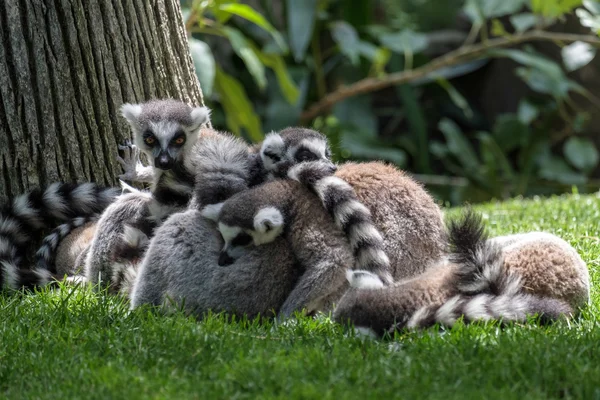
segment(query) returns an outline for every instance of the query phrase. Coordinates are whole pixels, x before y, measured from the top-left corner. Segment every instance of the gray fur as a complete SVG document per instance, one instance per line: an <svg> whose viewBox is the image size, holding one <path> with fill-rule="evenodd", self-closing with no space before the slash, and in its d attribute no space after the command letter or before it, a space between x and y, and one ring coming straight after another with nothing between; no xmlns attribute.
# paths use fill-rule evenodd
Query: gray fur
<svg viewBox="0 0 600 400"><path fill-rule="evenodd" d="M328 309L347 285L344 278L345 270L351 265L352 253L344 236L335 226L315 196L300 184L292 181L273 181L237 194L227 200L223 206L221 217L251 207L255 212L248 211L220 221L253 224L254 214L265 206L278 207L286 210L288 229L273 241L259 246L249 246L243 254L226 267L217 266L219 251L223 244L212 224L203 221L199 215L189 211L172 217L157 231L142 265L132 296L132 308L145 303L161 305L169 296L179 304L185 297L185 307L194 312L211 310L243 311L251 316L270 308L287 317L304 308L309 312ZM191 271L201 274L214 273L218 272L219 280L212 278L210 296L206 296L204 286L207 279L185 275ZM245 289L238 292L227 290L227 294L220 294L228 285L238 286L243 285ZM202 251L209 244L201 245L201 242L210 243L210 249ZM267 288L279 288L271 294Z"/></svg>
<svg viewBox="0 0 600 400"><path fill-rule="evenodd" d="M137 222L149 217L149 206L153 203L153 199L149 193L141 192L123 194L110 206L105 211L99 221L86 258L84 271L86 279L94 285L99 284L104 287L109 286L113 275L114 266L113 251L116 246L122 241L122 236L126 224Z"/></svg>
<svg viewBox="0 0 600 400"><path fill-rule="evenodd" d="M284 302L299 274L294 268L294 261L290 247L284 239L280 238L271 243L249 251L226 269L217 265L217 258L223 243L213 223L205 218L197 210L190 210L185 212L173 215L157 230L139 270L131 296L131 307L136 308L144 304L163 305L168 308L184 306L187 311L200 317L207 311L226 311L240 315L255 316L259 315L268 316L278 311Z"/></svg>

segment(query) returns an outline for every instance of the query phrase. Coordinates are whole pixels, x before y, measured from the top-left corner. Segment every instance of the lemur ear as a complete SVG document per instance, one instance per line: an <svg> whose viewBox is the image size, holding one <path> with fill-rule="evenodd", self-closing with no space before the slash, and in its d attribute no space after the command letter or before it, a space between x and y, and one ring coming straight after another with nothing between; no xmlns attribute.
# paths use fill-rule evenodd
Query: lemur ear
<svg viewBox="0 0 600 400"><path fill-rule="evenodd" d="M285 146L284 142L282 138L279 134L275 132L270 132L265 138L261 146L260 153L261 159L263 163L264 168L268 171L274 171L276 168L276 163L280 161L283 157L283 154L285 150Z"/></svg>
<svg viewBox="0 0 600 400"><path fill-rule="evenodd" d="M142 111L142 106L139 104L124 103L121 107L121 113L127 120L132 127L139 127L139 117Z"/></svg>
<svg viewBox="0 0 600 400"><path fill-rule="evenodd" d="M211 204L204 207L201 212L201 215L206 218L216 222L218 219L221 210L224 204L224 202L220 202L222 203Z"/></svg>
<svg viewBox="0 0 600 400"><path fill-rule="evenodd" d="M209 121L210 114L210 110L206 107L196 107L192 109L190 114L192 122L189 127L190 131L195 131L199 129L202 125Z"/></svg>
<svg viewBox="0 0 600 400"><path fill-rule="evenodd" d="M265 234L265 233L269 233L269 237L270 235L277 236L283 230L284 220L282 213L278 209L274 207L266 207L261 209L255 214L254 221L254 228L257 232Z"/></svg>

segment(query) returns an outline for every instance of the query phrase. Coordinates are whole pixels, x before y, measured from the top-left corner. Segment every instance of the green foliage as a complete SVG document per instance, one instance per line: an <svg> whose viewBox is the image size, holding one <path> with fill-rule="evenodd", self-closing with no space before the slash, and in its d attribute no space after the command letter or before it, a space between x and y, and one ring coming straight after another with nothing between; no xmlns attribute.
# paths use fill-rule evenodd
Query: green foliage
<svg viewBox="0 0 600 400"><path fill-rule="evenodd" d="M559 193L576 185L583 192L598 189L597 141L591 139L589 124L592 106L600 107L600 100L570 74L590 65L596 54L596 47L586 42L561 43L560 57L527 43L517 49L506 46L483 51L460 62L451 62L392 90L370 93L340 101L313 121L301 120L302 113L314 103L343 86L370 78L385 79L392 73L400 73L422 67L454 48L466 49L472 43L486 43L498 37L507 38L545 29L567 15L575 15L583 26L600 33L600 3L592 0L375 0L283 0L246 2L230 0L182 0L186 25L191 35L190 46L200 81L213 114L213 123L253 141L261 140L265 131L301 124L311 125L327 134L332 142L337 159L387 160L438 183L440 174L467 178L430 188L435 195L454 202L483 200L508 196ZM480 87L487 87L495 77L485 72L496 62L511 67L510 85L520 86L521 98L512 99L511 113L491 114L481 109L480 103L491 104L495 99L480 99L477 94ZM462 14L471 24L470 31L455 23Z"/></svg>
<svg viewBox="0 0 600 400"><path fill-rule="evenodd" d="M455 326L452 330L399 333L389 340L377 341L355 337L351 330L333 323L325 315L315 319L301 316L296 323L275 325L271 320L260 321L209 314L201 323L180 313L163 316L144 308L129 312L127 304L119 298L83 288L62 287L60 291L45 290L34 295L0 296L0 396L4 399L253 399L257 398L382 399L398 398L413 399L536 399L573 398L592 399L598 396L597 378L600 374L600 254L599 239L600 200L595 196L564 196L550 199L486 204L475 208L482 213L493 236L525 231L545 231L557 234L572 244L589 267L592 285L590 306L583 310L583 315L569 323L559 323L546 327L519 324L501 327L493 323ZM446 210L452 215L459 210Z"/></svg>

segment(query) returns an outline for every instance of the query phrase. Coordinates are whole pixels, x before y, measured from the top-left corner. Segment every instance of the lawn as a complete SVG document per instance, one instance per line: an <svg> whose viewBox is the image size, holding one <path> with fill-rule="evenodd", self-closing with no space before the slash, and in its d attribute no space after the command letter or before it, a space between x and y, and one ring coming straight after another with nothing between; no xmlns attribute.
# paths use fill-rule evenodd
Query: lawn
<svg viewBox="0 0 600 400"><path fill-rule="evenodd" d="M390 398L528 398L600 398L600 365L599 292L594 286L600 282L600 197L574 195L540 200L517 200L474 207L483 213L493 235L538 230L555 233L573 244L588 264L592 279L592 303L578 320L546 327L512 326L501 328L495 324L462 326L443 332L436 330L398 335L393 340L379 341L358 338L324 318L318 320L302 319L295 325L277 326L246 321L227 321L222 315L209 316L202 324L180 315L163 317L146 310L128 313L126 304L116 298L79 289L0 298L0 398L23 399L112 398L197 398L201 399L224 398Z"/></svg>

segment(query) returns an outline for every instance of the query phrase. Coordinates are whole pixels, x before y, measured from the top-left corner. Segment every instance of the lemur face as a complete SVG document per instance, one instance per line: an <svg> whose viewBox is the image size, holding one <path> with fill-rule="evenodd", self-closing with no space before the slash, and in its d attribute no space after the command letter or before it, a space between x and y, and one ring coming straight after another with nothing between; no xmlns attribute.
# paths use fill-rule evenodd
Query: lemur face
<svg viewBox="0 0 600 400"><path fill-rule="evenodd" d="M149 102L140 104L124 104L121 109L123 115L128 121L134 134L134 144L152 160L154 166L163 170L170 170L180 158L193 146L197 139L200 126L208 121L210 111L204 107L191 108L184 103L174 100L154 100Z"/></svg>
<svg viewBox="0 0 600 400"><path fill-rule="evenodd" d="M331 151L326 137L317 131L303 128L287 128L278 133L273 132L267 135L261 147L260 154L265 169L278 177L282 177L288 172L289 168L300 163L321 160L329 162L332 168L336 168L331 161Z"/></svg>
<svg viewBox="0 0 600 400"><path fill-rule="evenodd" d="M230 265L247 251L250 246L257 246L273 242L283 232L284 220L282 213L276 207L263 207L258 210L253 217L251 225L240 216L227 215L227 209L221 211L218 221L218 229L225 243L220 253L218 264L222 266Z"/></svg>

